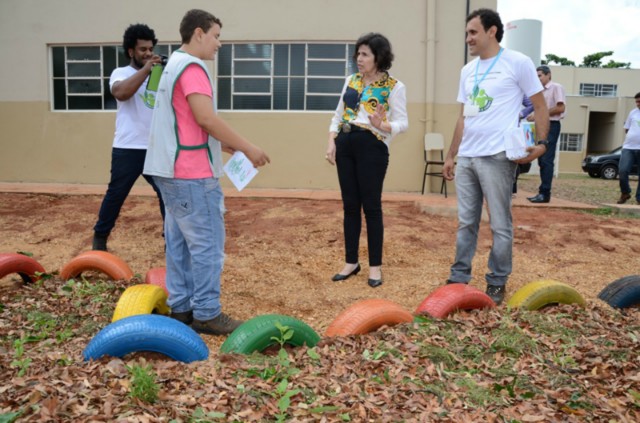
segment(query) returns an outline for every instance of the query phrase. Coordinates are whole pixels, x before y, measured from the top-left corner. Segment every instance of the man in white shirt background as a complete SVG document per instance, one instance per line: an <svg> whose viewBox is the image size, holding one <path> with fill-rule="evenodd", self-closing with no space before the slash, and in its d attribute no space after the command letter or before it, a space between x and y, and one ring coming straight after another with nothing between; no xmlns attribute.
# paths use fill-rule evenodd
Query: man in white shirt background
<svg viewBox="0 0 640 423"><path fill-rule="evenodd" d="M626 121L625 120L624 128L626 135L623 145L619 165L619 180L621 195L617 203L622 205L631 198L631 188L629 182L629 176L634 162L640 169L640 92L635 95L635 102L637 107L630 112ZM640 176L636 193L636 201L640 206Z"/></svg>

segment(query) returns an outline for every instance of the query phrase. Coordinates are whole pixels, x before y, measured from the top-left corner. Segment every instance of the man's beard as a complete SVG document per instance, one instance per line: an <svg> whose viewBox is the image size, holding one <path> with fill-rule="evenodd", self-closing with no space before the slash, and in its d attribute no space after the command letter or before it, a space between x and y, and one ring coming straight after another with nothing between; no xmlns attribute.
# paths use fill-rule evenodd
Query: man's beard
<svg viewBox="0 0 640 423"><path fill-rule="evenodd" d="M136 67L138 69L142 68L144 65L144 63L140 61L139 61L134 57L132 60L135 68Z"/></svg>

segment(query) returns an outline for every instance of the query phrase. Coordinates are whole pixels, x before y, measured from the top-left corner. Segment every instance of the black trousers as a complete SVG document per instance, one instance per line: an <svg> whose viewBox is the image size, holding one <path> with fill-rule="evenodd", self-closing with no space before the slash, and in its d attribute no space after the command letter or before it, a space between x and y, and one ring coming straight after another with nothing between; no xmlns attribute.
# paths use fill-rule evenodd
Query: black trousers
<svg viewBox="0 0 640 423"><path fill-rule="evenodd" d="M384 232L381 199L383 184L389 161L388 147L385 143L379 140L370 131L357 131L348 133L340 132L336 138L336 163L343 204L344 216L343 224L345 244L345 258L347 263L358 263L359 242L362 224L361 214L363 209L366 222L369 259L369 266L380 266L382 262L382 253Z"/></svg>
<svg viewBox="0 0 640 423"><path fill-rule="evenodd" d="M111 177L107 191L101 205L97 222L94 227L95 233L102 235L109 235L111 231L114 227L122 207L129 193L139 176L143 176L148 183L152 186L159 200L160 211L164 221L165 211L164 204L159 190L152 178L150 176L142 174L146 155L146 150L142 149L132 149L112 148Z"/></svg>

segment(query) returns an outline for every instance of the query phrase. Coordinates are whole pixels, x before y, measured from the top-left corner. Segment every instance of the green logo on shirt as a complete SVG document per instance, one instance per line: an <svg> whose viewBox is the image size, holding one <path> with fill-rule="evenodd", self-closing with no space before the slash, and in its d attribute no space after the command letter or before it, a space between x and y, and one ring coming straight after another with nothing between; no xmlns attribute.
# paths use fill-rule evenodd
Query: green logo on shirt
<svg viewBox="0 0 640 423"><path fill-rule="evenodd" d="M154 92L145 90L145 91L144 95L140 95L141 98L144 104L151 109L155 108L156 97L156 93Z"/></svg>
<svg viewBox="0 0 640 423"><path fill-rule="evenodd" d="M493 99L492 97L488 96L484 89L479 89L479 90L476 96L471 95L470 98L474 104L478 106L480 113L489 109L492 103Z"/></svg>

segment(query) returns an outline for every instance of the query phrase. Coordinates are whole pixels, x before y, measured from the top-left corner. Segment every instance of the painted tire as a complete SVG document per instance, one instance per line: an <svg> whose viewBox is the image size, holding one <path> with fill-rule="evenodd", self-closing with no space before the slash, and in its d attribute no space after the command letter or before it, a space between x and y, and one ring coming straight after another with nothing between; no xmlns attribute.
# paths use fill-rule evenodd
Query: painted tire
<svg viewBox="0 0 640 423"><path fill-rule="evenodd" d="M325 336L344 336L360 334L365 334L376 330L384 325L391 326L396 324L413 322L414 316L397 303L383 299L367 299L358 302L352 305L339 314L326 330Z"/></svg>
<svg viewBox="0 0 640 423"><path fill-rule="evenodd" d="M166 267L159 267L157 268L153 268L147 271L145 278L145 283L161 287L166 293L169 297L169 293L166 287Z"/></svg>
<svg viewBox="0 0 640 423"><path fill-rule="evenodd" d="M509 308L521 308L529 310L537 310L547 305L560 303L585 305L585 301L581 295L572 287L566 284L553 280L542 280L529 283L517 291L509 300L507 304Z"/></svg>
<svg viewBox="0 0 640 423"><path fill-rule="evenodd" d="M104 273L114 280L130 280L133 276L133 272L123 260L113 254L103 251L95 251L91 250L80 254L68 262L60 271L60 276L64 281L78 276L84 271L90 270L99 271Z"/></svg>
<svg viewBox="0 0 640 423"><path fill-rule="evenodd" d="M614 308L627 308L636 306L640 306L640 275L631 275L616 280L612 282L603 289L598 296L598 297Z"/></svg>
<svg viewBox="0 0 640 423"><path fill-rule="evenodd" d="M0 256L0 279L10 274L15 273L19 274L25 283L34 282L40 278L36 273L45 273L45 269L34 259L25 255L16 253L2 253Z"/></svg>
<svg viewBox="0 0 640 423"><path fill-rule="evenodd" d="M310 327L305 323L293 317L283 315L271 314L255 317L245 322L231 333L222 345L220 351L222 353L231 353L250 354L256 351L260 352L272 345L277 343L272 337L279 338L281 334L275 323L278 323L283 326L287 326L293 330L293 337L287 341L287 344L295 346L307 345L309 348L314 346L320 341L320 336Z"/></svg>
<svg viewBox="0 0 640 423"><path fill-rule="evenodd" d="M415 315L427 314L435 318L444 318L450 314L458 310L466 310L496 307L495 303L487 294L476 288L465 284L460 283L458 284L450 284L441 286L428 295L417 308L414 313Z"/></svg>
<svg viewBox="0 0 640 423"><path fill-rule="evenodd" d="M139 315L125 318L110 324L101 330L89 343L83 352L84 360L96 360L106 355L114 357L122 357L127 354L134 352L148 351L161 353L175 360L187 363L200 360L207 360L209 353L208 348L200 336L188 326L170 317L158 315Z"/></svg>
<svg viewBox="0 0 640 423"><path fill-rule="evenodd" d="M168 315L171 309L167 306L167 294L159 287L154 285L144 284L129 286L120 297L116 305L112 319L112 323L130 316L145 314L159 314Z"/></svg>

